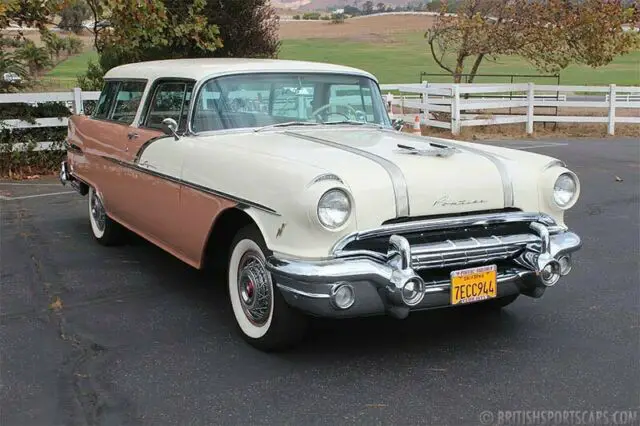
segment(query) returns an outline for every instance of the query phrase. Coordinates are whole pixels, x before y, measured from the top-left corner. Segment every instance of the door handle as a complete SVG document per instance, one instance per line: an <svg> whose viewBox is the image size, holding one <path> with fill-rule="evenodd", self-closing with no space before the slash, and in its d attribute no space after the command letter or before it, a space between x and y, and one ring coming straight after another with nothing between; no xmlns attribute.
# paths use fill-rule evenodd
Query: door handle
<svg viewBox="0 0 640 426"><path fill-rule="evenodd" d="M134 132L129 132L128 135L128 139L130 140L135 139L139 137L138 133Z"/></svg>

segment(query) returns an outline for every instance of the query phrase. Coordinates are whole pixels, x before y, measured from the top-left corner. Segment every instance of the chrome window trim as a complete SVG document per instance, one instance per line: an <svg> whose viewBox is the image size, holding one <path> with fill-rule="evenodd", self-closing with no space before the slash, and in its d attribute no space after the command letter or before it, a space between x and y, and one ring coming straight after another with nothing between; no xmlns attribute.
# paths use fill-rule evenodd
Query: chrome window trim
<svg viewBox="0 0 640 426"><path fill-rule="evenodd" d="M244 75L283 74L289 73L298 74L332 74L342 76L350 76L367 78L373 82L381 93L378 80L373 76L367 73L354 71L352 72L344 70L336 71L325 71L303 70L292 68L285 70L259 71L260 72L243 70L224 72L218 72L207 75L199 79L194 86L193 91L193 101L187 117L186 135L194 136L209 135L216 135L222 132L240 133L254 130L260 127L248 127L229 129L211 130L207 131L195 132L192 127L193 120L198 97L203 86L209 82L217 78L231 76ZM389 119L387 114L387 121Z"/></svg>

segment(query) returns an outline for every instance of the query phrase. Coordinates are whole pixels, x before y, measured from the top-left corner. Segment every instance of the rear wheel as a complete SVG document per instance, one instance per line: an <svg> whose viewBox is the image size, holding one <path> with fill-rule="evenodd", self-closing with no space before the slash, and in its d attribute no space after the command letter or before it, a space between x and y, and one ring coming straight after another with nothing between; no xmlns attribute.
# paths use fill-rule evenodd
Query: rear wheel
<svg viewBox="0 0 640 426"><path fill-rule="evenodd" d="M281 294L276 288L271 275L266 268L266 245L261 234L254 224L241 229L232 241L228 272L228 286L230 302L238 328L244 339L253 346L264 351L273 351L285 349L300 341L304 335L308 322L308 318L288 305Z"/></svg>
<svg viewBox="0 0 640 426"><path fill-rule="evenodd" d="M103 201L98 192L92 187L90 187L88 197L90 225L95 239L102 245L108 246L120 244L123 240L124 236L124 230L120 225L107 216Z"/></svg>

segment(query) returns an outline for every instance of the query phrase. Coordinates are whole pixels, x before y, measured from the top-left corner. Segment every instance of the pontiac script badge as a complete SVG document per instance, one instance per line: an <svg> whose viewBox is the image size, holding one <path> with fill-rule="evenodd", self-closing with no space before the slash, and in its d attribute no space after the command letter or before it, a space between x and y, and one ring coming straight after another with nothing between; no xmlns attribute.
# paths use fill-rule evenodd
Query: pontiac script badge
<svg viewBox="0 0 640 426"><path fill-rule="evenodd" d="M445 195L433 203L433 206L439 206L443 207L448 206L457 206L464 205L479 204L483 204L487 202L487 200L480 199L478 200L451 200L449 196Z"/></svg>

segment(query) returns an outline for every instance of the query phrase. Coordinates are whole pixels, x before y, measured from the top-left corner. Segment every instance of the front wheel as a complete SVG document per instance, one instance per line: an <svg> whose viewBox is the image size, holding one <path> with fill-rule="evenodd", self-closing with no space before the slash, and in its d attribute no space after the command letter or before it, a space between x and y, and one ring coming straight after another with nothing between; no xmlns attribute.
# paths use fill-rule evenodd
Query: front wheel
<svg viewBox="0 0 640 426"><path fill-rule="evenodd" d="M244 339L253 346L264 351L272 351L286 349L301 340L304 335L308 321L307 317L291 308L285 301L283 297L275 287L271 274L266 269L266 245L258 228L252 225L241 229L237 234L232 242L228 273L228 284L229 296L236 323Z"/></svg>
<svg viewBox="0 0 640 426"><path fill-rule="evenodd" d="M101 244L107 246L116 245L122 243L124 230L118 223L109 218L104 207L103 201L98 192L92 187L90 187L88 197L89 216L91 228L95 239Z"/></svg>

